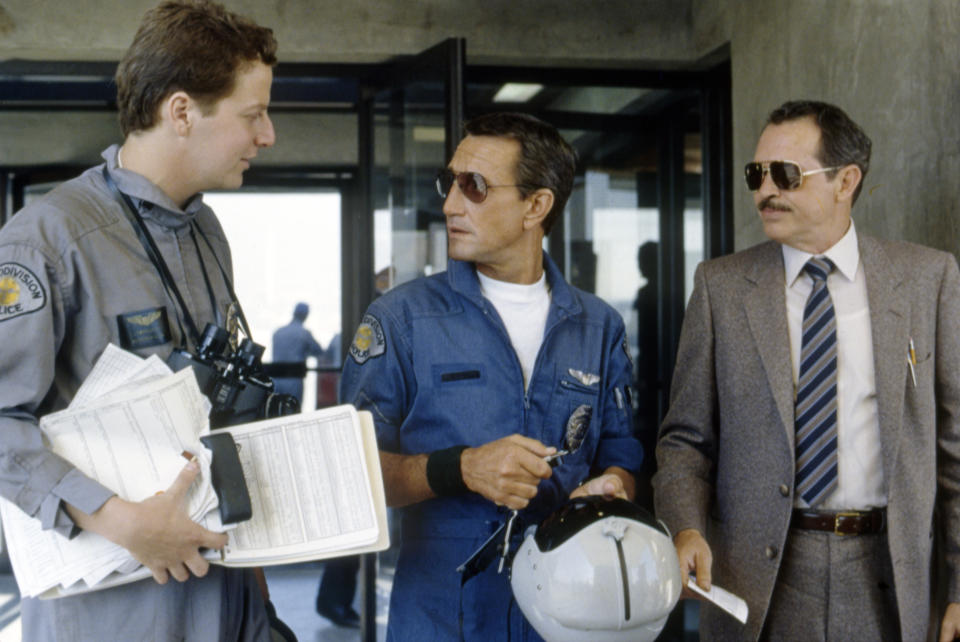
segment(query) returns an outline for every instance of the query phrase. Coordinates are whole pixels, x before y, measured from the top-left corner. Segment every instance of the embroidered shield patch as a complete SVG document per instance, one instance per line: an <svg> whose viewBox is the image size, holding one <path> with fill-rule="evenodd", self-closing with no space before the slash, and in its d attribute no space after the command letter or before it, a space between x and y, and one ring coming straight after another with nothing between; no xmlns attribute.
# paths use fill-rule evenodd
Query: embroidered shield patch
<svg viewBox="0 0 960 642"><path fill-rule="evenodd" d="M0 264L0 322L7 320L42 309L46 305L47 297L46 292L42 284L33 272L21 264L11 262Z"/></svg>
<svg viewBox="0 0 960 642"><path fill-rule="evenodd" d="M351 356L358 365L362 365L369 359L383 355L386 351L386 345L384 333L379 322L373 315L365 314L362 319L350 348L349 352Z"/></svg>

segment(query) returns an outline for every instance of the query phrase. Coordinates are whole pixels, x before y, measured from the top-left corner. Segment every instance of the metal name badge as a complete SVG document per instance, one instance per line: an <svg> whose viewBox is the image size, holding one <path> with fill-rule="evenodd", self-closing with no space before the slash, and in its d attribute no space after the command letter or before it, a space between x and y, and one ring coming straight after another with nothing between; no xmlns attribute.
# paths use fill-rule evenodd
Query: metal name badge
<svg viewBox="0 0 960 642"><path fill-rule="evenodd" d="M226 315L226 327L229 337L228 341L232 351L236 352L239 342L239 306L235 300L229 304Z"/></svg>
<svg viewBox="0 0 960 642"><path fill-rule="evenodd" d="M592 415L592 406L584 404L577 407L568 419L565 432L565 449L571 452L575 452L580 446L589 427Z"/></svg>

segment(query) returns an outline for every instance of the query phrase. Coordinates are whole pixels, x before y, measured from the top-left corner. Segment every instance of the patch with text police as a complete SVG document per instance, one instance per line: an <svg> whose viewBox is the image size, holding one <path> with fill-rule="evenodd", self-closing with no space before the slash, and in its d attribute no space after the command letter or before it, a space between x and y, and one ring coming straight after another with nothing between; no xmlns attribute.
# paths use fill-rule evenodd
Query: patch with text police
<svg viewBox="0 0 960 642"><path fill-rule="evenodd" d="M117 315L118 335L122 348L129 350L141 349L165 344L171 341L171 336L166 307L156 307Z"/></svg>
<svg viewBox="0 0 960 642"><path fill-rule="evenodd" d="M365 314L362 319L349 350L351 356L357 364L362 365L369 359L383 355L386 351L385 335L379 322L373 315Z"/></svg>
<svg viewBox="0 0 960 642"><path fill-rule="evenodd" d="M45 289L34 273L29 269L17 263L11 262L0 264L0 321L7 320L42 309L46 305L47 297Z"/></svg>

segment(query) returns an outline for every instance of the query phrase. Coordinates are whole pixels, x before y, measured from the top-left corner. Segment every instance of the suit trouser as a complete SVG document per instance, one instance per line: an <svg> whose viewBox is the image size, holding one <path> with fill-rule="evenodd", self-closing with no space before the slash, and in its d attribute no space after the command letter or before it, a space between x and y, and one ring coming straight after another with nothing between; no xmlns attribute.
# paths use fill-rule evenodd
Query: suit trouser
<svg viewBox="0 0 960 642"><path fill-rule="evenodd" d="M800 640L807 642L819 640L854 641L897 640L901 638L894 585L886 534L842 536L827 532L790 529L761 639L769 640Z"/></svg>
<svg viewBox="0 0 960 642"><path fill-rule="evenodd" d="M318 590L316 600L318 604L322 602L347 607L352 606L357 586L357 573L359 569L360 561L359 555L328 559L324 564L324 570Z"/></svg>

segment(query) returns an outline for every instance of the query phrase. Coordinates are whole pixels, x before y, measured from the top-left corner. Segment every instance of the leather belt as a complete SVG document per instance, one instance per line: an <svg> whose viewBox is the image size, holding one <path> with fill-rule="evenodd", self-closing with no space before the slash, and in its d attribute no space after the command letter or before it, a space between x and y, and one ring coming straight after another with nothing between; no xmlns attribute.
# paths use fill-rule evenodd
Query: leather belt
<svg viewBox="0 0 960 642"><path fill-rule="evenodd" d="M879 508L867 511L846 511L826 512L797 509L792 512L791 528L810 530L828 531L838 535L877 534L885 531L886 521L886 508Z"/></svg>

